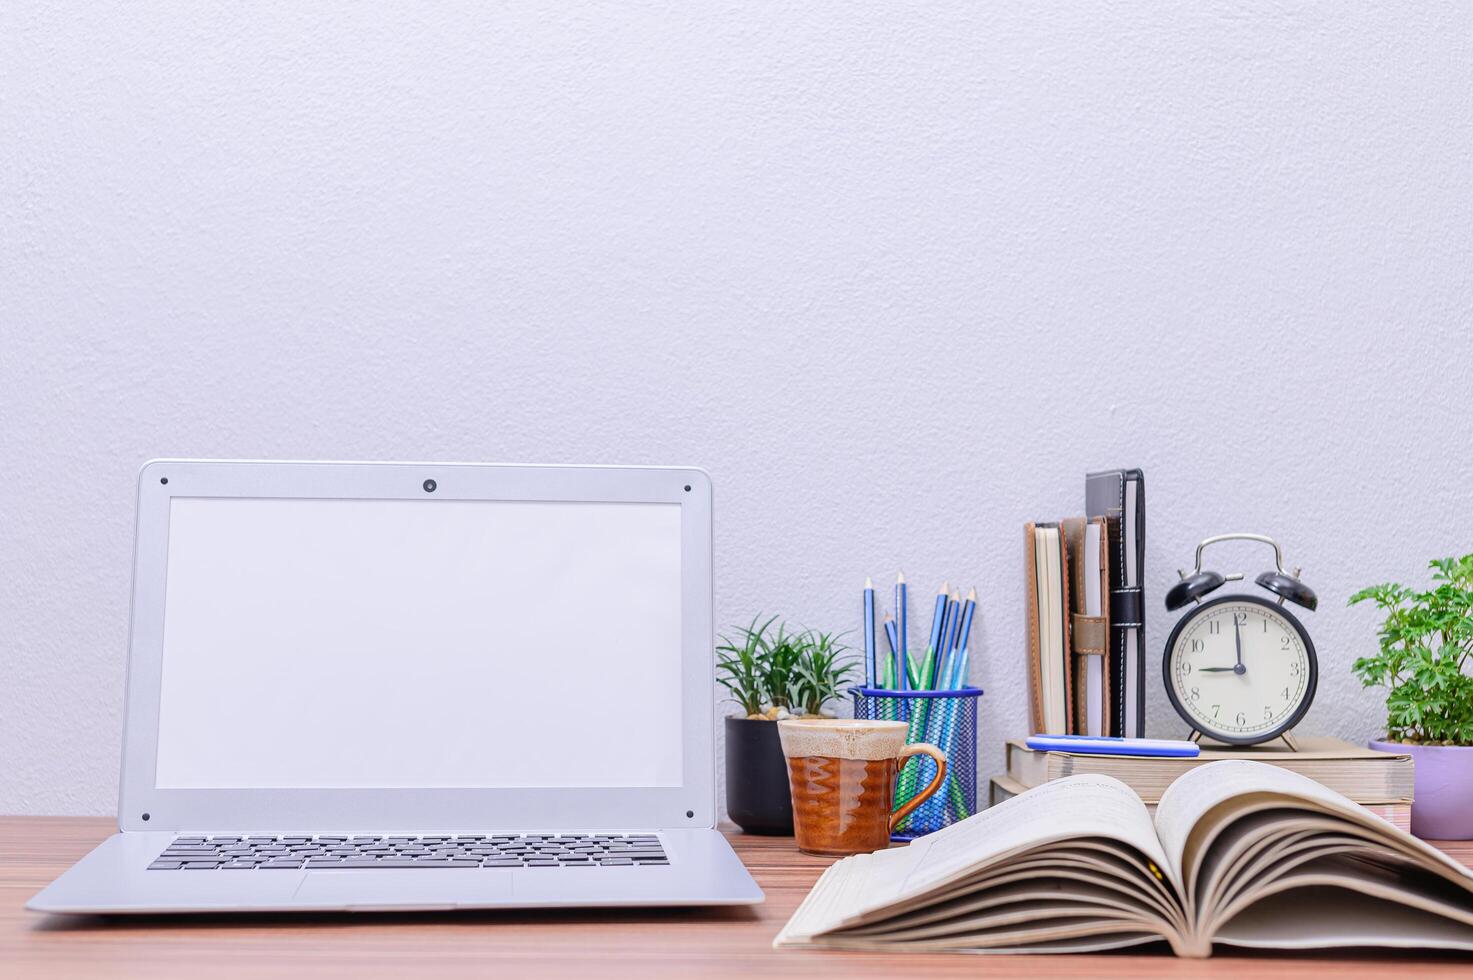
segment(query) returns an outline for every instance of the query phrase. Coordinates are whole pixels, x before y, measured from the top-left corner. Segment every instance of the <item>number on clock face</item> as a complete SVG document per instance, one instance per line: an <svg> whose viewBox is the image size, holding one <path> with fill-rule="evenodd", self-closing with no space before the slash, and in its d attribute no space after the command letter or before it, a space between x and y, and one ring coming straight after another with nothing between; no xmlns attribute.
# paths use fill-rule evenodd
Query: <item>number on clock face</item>
<svg viewBox="0 0 1473 980"><path fill-rule="evenodd" d="M1235 740L1250 739L1282 727L1307 698L1311 664L1302 637L1286 617L1272 607L1244 601L1230 601L1201 608L1182 623L1171 648L1169 683L1180 707L1198 729L1207 734L1228 736Z"/></svg>

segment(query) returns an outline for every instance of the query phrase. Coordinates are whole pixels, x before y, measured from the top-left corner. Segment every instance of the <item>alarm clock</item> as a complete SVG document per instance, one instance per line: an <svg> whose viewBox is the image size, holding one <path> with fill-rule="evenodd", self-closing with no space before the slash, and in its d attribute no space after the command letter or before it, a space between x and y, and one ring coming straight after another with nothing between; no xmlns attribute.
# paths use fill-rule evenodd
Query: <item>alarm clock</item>
<svg viewBox="0 0 1473 980"><path fill-rule="evenodd" d="M1280 546L1271 537L1236 532L1207 538L1198 545L1193 573L1178 572L1181 579L1165 594L1167 611L1188 610L1167 639L1162 665L1163 682L1171 704L1192 729L1192 741L1204 735L1230 745L1251 745L1281 737L1292 750L1297 748L1290 732L1308 710L1317 689L1318 669L1315 648L1302 622L1285 606L1286 601L1313 611L1317 605L1317 595L1299 579L1299 568L1292 574L1285 572ZM1203 552L1209 545L1231 540L1266 543L1274 549L1275 569L1258 575L1254 582L1273 597L1244 593L1205 598L1228 582L1244 579L1241 573L1226 575L1202 568Z"/></svg>

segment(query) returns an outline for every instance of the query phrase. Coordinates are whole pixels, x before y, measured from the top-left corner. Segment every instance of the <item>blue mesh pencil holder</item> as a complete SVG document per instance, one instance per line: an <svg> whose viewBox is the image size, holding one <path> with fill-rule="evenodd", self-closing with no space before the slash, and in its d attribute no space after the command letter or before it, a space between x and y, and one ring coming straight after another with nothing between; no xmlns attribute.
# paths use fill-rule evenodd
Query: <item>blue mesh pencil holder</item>
<svg viewBox="0 0 1473 980"><path fill-rule="evenodd" d="M904 721L910 726L906 741L911 744L928 742L941 748L947 758L947 776L942 786L896 828L891 840L908 841L943 828L977 813L977 719L981 689L970 687L953 690L900 691L857 687L850 689L856 719ZM898 808L927 786L935 774L936 764L928 757L918 756L907 760L897 779L894 806Z"/></svg>

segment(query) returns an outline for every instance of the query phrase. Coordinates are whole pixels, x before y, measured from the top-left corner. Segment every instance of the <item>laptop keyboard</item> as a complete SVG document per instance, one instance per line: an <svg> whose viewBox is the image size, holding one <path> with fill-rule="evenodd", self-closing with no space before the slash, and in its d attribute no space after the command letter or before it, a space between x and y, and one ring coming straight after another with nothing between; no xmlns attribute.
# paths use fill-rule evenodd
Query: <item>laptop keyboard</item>
<svg viewBox="0 0 1473 980"><path fill-rule="evenodd" d="M410 868L534 868L668 865L668 859L656 835L496 834L453 836L180 836L149 866L149 870L232 870Z"/></svg>

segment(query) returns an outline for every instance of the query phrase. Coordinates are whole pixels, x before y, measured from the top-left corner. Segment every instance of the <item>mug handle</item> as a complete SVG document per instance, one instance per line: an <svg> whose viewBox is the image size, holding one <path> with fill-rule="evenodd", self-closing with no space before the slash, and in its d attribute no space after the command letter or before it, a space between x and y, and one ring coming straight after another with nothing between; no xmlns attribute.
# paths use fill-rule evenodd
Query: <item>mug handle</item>
<svg viewBox="0 0 1473 980"><path fill-rule="evenodd" d="M947 759L945 753L936 746L929 743L906 744L896 759L903 765L905 759L918 755L927 755L936 762L937 769L936 773L927 786L898 809L893 812L890 818L889 829L892 834L896 826L937 791L946 777L947 771Z"/></svg>

